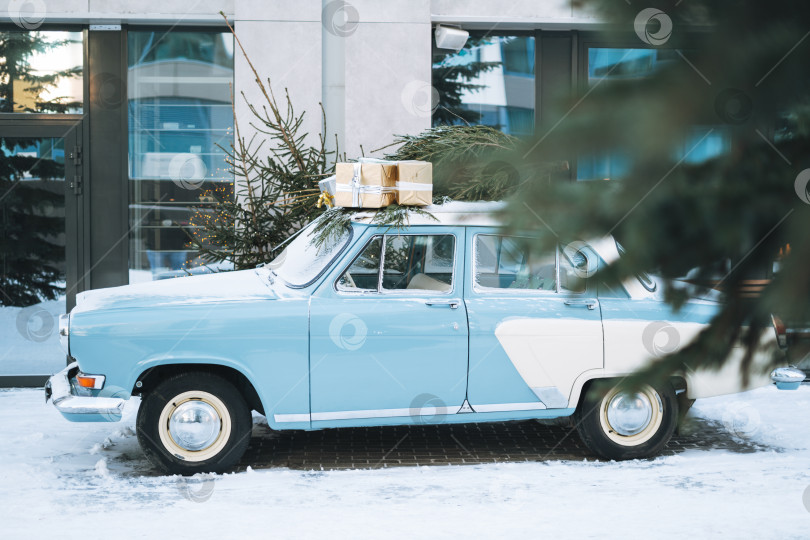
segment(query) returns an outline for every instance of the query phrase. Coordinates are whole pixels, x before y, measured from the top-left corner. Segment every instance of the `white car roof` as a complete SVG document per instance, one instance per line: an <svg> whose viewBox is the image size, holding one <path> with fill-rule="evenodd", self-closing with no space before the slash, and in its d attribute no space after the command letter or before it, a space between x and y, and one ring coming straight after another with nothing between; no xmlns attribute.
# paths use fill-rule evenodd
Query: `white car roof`
<svg viewBox="0 0 810 540"><path fill-rule="evenodd" d="M499 201L490 201L470 202L453 201L438 205L431 205L420 208L436 218L436 220L416 212L411 212L409 219L409 225L454 225L477 226L500 226L504 223L495 217L496 213L506 207L506 203ZM352 220L359 223L370 224L376 212L372 211L361 211L354 214Z"/></svg>

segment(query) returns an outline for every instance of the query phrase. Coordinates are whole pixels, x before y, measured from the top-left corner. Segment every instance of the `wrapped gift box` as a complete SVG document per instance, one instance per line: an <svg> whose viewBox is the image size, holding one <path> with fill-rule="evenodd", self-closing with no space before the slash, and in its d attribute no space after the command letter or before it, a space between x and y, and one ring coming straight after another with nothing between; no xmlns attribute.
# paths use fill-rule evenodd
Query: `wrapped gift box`
<svg viewBox="0 0 810 540"><path fill-rule="evenodd" d="M335 206L355 208L381 208L392 204L396 197L397 167L396 162L365 162L361 163L336 163Z"/></svg>
<svg viewBox="0 0 810 540"><path fill-rule="evenodd" d="M422 206L426 206L432 204L432 163L423 161L397 161L398 169L397 194L397 203L401 205Z"/></svg>
<svg viewBox="0 0 810 540"><path fill-rule="evenodd" d="M334 197L336 189L336 177L337 176L333 175L319 181L319 188L321 193L326 193L331 196Z"/></svg>

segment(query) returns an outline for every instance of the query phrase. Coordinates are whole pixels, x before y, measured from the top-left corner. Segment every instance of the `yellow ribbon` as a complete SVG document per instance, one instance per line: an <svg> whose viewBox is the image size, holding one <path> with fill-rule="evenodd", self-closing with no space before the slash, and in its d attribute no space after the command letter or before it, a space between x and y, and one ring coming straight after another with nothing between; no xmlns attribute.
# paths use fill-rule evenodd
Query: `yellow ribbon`
<svg viewBox="0 0 810 540"><path fill-rule="evenodd" d="M332 208L334 205L334 197L327 192L322 192L317 202L317 208L321 208L325 204L328 208Z"/></svg>

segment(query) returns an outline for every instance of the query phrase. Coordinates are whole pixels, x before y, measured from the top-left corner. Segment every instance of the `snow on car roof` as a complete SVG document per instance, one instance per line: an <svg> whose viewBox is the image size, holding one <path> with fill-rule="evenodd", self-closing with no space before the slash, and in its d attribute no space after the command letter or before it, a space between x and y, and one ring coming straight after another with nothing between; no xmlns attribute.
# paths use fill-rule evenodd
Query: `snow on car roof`
<svg viewBox="0 0 810 540"><path fill-rule="evenodd" d="M409 225L460 225L483 226L498 226L504 224L494 216L499 211L506 207L506 203L501 201L483 201L473 202L452 201L439 205L434 204L420 208L435 217L436 221L420 213L412 212L409 217ZM354 214L352 221L359 223L370 224L376 212L372 211L360 211Z"/></svg>

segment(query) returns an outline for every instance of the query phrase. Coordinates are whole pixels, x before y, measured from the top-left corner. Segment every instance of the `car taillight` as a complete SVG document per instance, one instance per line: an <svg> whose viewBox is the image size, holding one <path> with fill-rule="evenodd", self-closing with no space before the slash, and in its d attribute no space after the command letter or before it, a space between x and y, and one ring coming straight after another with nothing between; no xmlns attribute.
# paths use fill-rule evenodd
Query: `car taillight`
<svg viewBox="0 0 810 540"><path fill-rule="evenodd" d="M772 321L776 335L778 345L782 348L787 348L787 334L786 327L783 321L776 315L771 315Z"/></svg>

